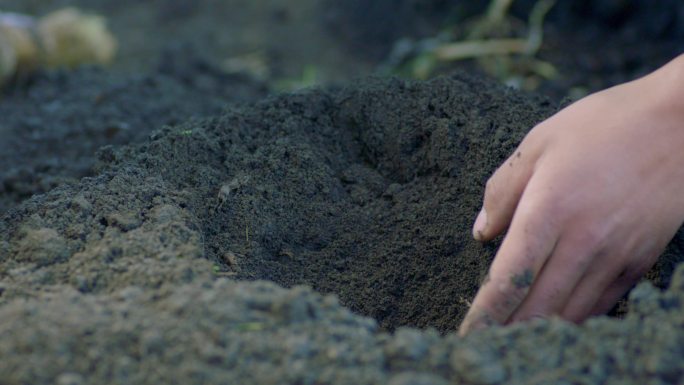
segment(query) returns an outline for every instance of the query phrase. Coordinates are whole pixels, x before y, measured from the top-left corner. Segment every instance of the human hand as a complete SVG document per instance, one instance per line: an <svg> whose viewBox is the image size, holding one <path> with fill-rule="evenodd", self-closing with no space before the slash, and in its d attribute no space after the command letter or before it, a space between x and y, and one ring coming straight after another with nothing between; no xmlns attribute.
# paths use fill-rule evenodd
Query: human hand
<svg viewBox="0 0 684 385"><path fill-rule="evenodd" d="M487 182L483 207L473 229L474 237L481 241L490 240L508 228L507 233L485 280L461 326L459 334L489 326L554 315L579 323L588 316L607 312L655 262L684 220L684 64L683 55L659 70L643 78L589 96L569 106L531 130L510 158L505 161Z"/></svg>

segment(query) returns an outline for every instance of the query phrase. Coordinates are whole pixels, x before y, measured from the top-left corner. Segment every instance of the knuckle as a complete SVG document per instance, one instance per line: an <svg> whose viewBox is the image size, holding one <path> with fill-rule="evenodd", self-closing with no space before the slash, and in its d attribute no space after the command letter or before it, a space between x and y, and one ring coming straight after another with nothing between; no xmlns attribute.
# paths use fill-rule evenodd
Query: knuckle
<svg viewBox="0 0 684 385"><path fill-rule="evenodd" d="M524 205L521 210L521 214L523 214L526 231L538 237L543 238L545 234L551 234L558 231L567 224L568 211L562 203L549 194L544 193L540 193L529 199L525 200Z"/></svg>
<svg viewBox="0 0 684 385"><path fill-rule="evenodd" d="M483 304L474 311L474 321L483 325L484 326L491 326L504 324L507 318L509 313L507 313L501 308L493 304Z"/></svg>
<svg viewBox="0 0 684 385"><path fill-rule="evenodd" d="M572 212L562 197L557 196L552 192L544 192L537 197L534 209L539 213L545 215L549 218L565 218Z"/></svg>
<svg viewBox="0 0 684 385"><path fill-rule="evenodd" d="M531 129L525 136L518 147L527 149L540 147L541 142L546 138L549 125L547 121L543 121L538 124Z"/></svg>
<svg viewBox="0 0 684 385"><path fill-rule="evenodd" d="M605 238L604 231L600 227L596 226L587 226L576 235L576 243L581 247L586 250L598 250L603 249L602 246L604 242ZM607 253L604 252L599 252L595 254L600 257Z"/></svg>
<svg viewBox="0 0 684 385"><path fill-rule="evenodd" d="M505 320L523 302L527 295L531 286L532 275L526 271L520 274L514 274L507 276L494 279L492 283L494 285L495 295L489 303L488 310L499 319Z"/></svg>
<svg viewBox="0 0 684 385"><path fill-rule="evenodd" d="M532 283L531 278L527 278L523 275L513 275L509 280L507 287L507 295L509 303L506 303L506 305L517 307L527 297Z"/></svg>
<svg viewBox="0 0 684 385"><path fill-rule="evenodd" d="M574 230L574 234L573 241L583 249L594 254L598 257L606 257L610 254L614 254L620 248L609 247L609 235L613 229L610 225L600 220L591 220L587 225L587 221L580 221L578 220L572 230Z"/></svg>

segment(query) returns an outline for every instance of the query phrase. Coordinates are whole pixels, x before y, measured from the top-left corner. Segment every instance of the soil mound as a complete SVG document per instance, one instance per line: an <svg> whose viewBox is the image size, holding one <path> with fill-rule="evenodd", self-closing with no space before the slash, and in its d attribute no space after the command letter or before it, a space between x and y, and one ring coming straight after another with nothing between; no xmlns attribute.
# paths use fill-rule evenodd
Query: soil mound
<svg viewBox="0 0 684 385"><path fill-rule="evenodd" d="M335 91L314 90L274 97L252 106L232 107L218 117L163 127L142 144L99 151L99 174L34 197L7 213L0 222L0 353L0 376L10 383L148 383L154 381L185 383L344 383L439 384L458 382L481 384L512 383L605 383L641 383L654 378L673 384L682 372L683 269L672 281L671 289L661 294L646 283L633 293L635 308L624 320L597 318L580 327L553 320L492 330L463 339L437 334L456 329L498 244L480 245L470 239L470 224L479 207L484 181L534 124L556 111L549 101L462 74L423 83L374 79ZM658 284L668 283L673 264L681 258L682 234L678 234L654 275ZM304 284L322 293L337 294L342 305L373 320L350 313L333 299L298 286L288 290L264 280L288 287ZM383 332L407 325L431 330L400 328L393 335Z"/></svg>
<svg viewBox="0 0 684 385"><path fill-rule="evenodd" d="M481 80L460 76L423 85L398 81L372 81L337 92L313 91L276 97L248 108L236 107L217 118L166 127L152 134L150 142L118 150L112 147L100 150L101 175L33 200L9 216L10 263L35 262L58 283L73 282L77 264L96 271L78 273L79 289L90 293L122 288L106 267L121 263L136 266L125 260L133 254L192 257L203 255L215 264L218 273L234 275L237 279L267 279L285 286L306 284L323 293L336 293L351 310L373 317L386 329L404 325L433 326L443 331L455 329L487 268L496 245L483 247L470 239L470 226L479 205L485 179L513 148L527 129L554 110L545 99L522 98L518 93ZM37 255L48 254L59 245L65 258L44 263ZM174 232L162 241L157 233L167 231L157 218L172 218ZM31 273L24 278L35 281L40 274ZM43 291L44 283L27 284ZM44 205L55 207L45 212Z"/></svg>

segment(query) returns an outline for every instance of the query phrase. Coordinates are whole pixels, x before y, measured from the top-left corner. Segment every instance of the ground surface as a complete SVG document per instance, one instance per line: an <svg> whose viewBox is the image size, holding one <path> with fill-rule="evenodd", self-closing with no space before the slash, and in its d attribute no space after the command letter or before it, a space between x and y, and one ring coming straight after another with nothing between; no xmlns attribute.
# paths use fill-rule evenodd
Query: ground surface
<svg viewBox="0 0 684 385"><path fill-rule="evenodd" d="M555 110L545 99L526 96L466 75L419 84L388 80L367 82L336 92L314 91L271 98L250 107L234 108L216 117L155 130L149 142L101 152L99 174L35 197L8 213L0 223L1 248L0 347L4 358L0 371L8 383L94 382L139 383L162 381L217 383L239 379L240 383L383 383L389 380L399 383L551 383L570 378L576 383L600 383L609 377L621 383L661 380L671 384L682 373L682 277L673 280L673 290L661 295L647 283L635 293L638 307L623 319L599 319L578 327L554 320L481 333L464 340L436 333L455 329L496 246L479 246L467 235L484 179L530 126ZM302 288L284 289L267 282L239 282L266 279L287 287L303 283L322 293L336 293L343 305ZM681 259L679 235L670 247L669 262ZM432 330L402 329L391 335L382 331L403 325L437 328ZM375 319L352 315L347 308ZM660 280L668 280L668 263Z"/></svg>
<svg viewBox="0 0 684 385"><path fill-rule="evenodd" d="M86 68L71 72L44 73L6 90L0 105L0 305L0 373L3 384L173 383L310 384L612 384L677 383L684 372L684 268L673 276L674 267L684 256L684 234L677 235L647 282L634 291L625 319L601 317L577 327L555 319L493 330L461 339L453 335L499 243L481 245L471 240L469 227L479 207L484 181L533 125L558 110L562 102L505 88L492 81L462 73L428 82L377 79L266 97L285 78L299 76L303 66L317 62L323 82L336 81L365 73L377 50L389 50L398 25L419 36L431 34L429 20L445 20L451 9L444 1L397 2L396 19L372 27L374 17L354 18L364 9L352 0L337 8L332 3L307 1L293 10L283 2L158 2L84 2L97 11L109 12L124 53L110 70ZM272 75L257 81L244 74L226 74L220 60L256 48L267 51ZM71 2L21 1L0 1L6 9L40 12ZM667 54L663 51L605 79L604 85L656 65ZM361 20L357 29L370 28L372 39L355 45L350 20ZM591 63L622 68L619 60L608 54ZM598 18L621 13L609 8L585 11ZM155 27L165 32L143 40L136 37ZM675 25L662 35L669 39L681 32ZM550 90L576 85L557 81ZM367 14L382 14L382 1ZM275 43L265 37L270 33L283 38ZM662 293L651 285L670 288Z"/></svg>
<svg viewBox="0 0 684 385"><path fill-rule="evenodd" d="M41 75L31 80L32 84L8 91L0 103L0 135L3 139L0 144L0 213L36 193L42 193L62 184L76 181L93 173L97 150L104 145L119 145L147 139L151 131L162 126L218 113L230 102L256 100L266 94L266 86L245 77L223 74L200 61L190 61L169 55L161 71L146 75L120 75L94 68L83 68L71 73L60 72Z"/></svg>

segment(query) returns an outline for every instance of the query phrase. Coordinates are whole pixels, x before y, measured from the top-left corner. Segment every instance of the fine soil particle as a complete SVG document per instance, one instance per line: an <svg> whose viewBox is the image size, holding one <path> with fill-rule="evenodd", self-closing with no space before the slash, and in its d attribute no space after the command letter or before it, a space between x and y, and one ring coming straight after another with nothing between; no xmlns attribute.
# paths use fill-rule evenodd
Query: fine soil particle
<svg viewBox="0 0 684 385"><path fill-rule="evenodd" d="M460 75L422 83L388 80L369 80L335 91L313 90L270 98L251 106L232 107L217 117L162 127L142 143L106 151L96 175L31 198L0 219L0 377L7 383L231 383L432 384L455 383L605 383L609 377L617 383L674 382L682 372L684 334L678 332L684 309L684 270L674 277L669 292L660 293L647 283L633 293L633 310L623 320L600 318L578 327L554 319L495 329L463 339L437 333L455 330L487 269L498 242L482 246L471 239L470 225L479 208L485 179L512 151L528 129L557 109L545 99L522 94L481 79ZM678 234L654 275L659 284L668 282L672 267L681 257L682 234ZM340 297L321 296L298 284Z"/></svg>
<svg viewBox="0 0 684 385"><path fill-rule="evenodd" d="M528 288L532 285L534 278L534 273L530 269L526 269L522 274L516 274L511 277L511 281L517 289L523 289Z"/></svg>

